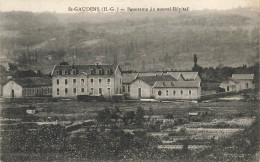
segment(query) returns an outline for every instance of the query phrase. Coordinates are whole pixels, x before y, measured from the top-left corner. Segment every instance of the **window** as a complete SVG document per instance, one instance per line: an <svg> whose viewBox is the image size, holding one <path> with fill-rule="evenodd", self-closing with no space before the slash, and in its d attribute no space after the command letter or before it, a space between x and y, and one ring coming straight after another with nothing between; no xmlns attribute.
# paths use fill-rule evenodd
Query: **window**
<svg viewBox="0 0 260 162"><path fill-rule="evenodd" d="M111 92L110 93L110 88L107 88L107 92L109 96Z"/></svg>
<svg viewBox="0 0 260 162"><path fill-rule="evenodd" d="M68 90L69 89L65 88L65 95L68 95Z"/></svg>
<svg viewBox="0 0 260 162"><path fill-rule="evenodd" d="M110 85L111 84L110 79L109 77L107 80L107 84Z"/></svg>
<svg viewBox="0 0 260 162"><path fill-rule="evenodd" d="M248 82L247 84L246 82L246 88L250 87L249 86Z"/></svg>
<svg viewBox="0 0 260 162"><path fill-rule="evenodd" d="M74 87L73 92L76 93L76 88L75 89Z"/></svg>
<svg viewBox="0 0 260 162"><path fill-rule="evenodd" d="M94 83L94 79L90 79L91 85L95 84Z"/></svg>
<svg viewBox="0 0 260 162"><path fill-rule="evenodd" d="M96 69L91 69L91 73L93 76L96 72Z"/></svg>
<svg viewBox="0 0 260 162"><path fill-rule="evenodd" d="M57 79L57 85L59 85L59 79Z"/></svg>
<svg viewBox="0 0 260 162"><path fill-rule="evenodd" d="M189 95L191 95L192 94L190 89L189 91Z"/></svg>
<svg viewBox="0 0 260 162"><path fill-rule="evenodd" d="M59 71L56 71L57 75L59 75Z"/></svg>
<svg viewBox="0 0 260 162"><path fill-rule="evenodd" d="M173 90L173 94L175 97L176 92L177 91Z"/></svg>
<svg viewBox="0 0 260 162"><path fill-rule="evenodd" d="M166 90L166 96L168 96L168 90Z"/></svg>
<svg viewBox="0 0 260 162"><path fill-rule="evenodd" d="M123 92L125 92L125 86L123 86Z"/></svg>
<svg viewBox="0 0 260 162"><path fill-rule="evenodd" d="M73 85L76 85L76 79L73 79Z"/></svg>
<svg viewBox="0 0 260 162"><path fill-rule="evenodd" d="M99 88L99 94L102 94L102 88Z"/></svg>
<svg viewBox="0 0 260 162"><path fill-rule="evenodd" d="M180 91L181 95L183 95L183 90Z"/></svg>
<svg viewBox="0 0 260 162"><path fill-rule="evenodd" d="M76 71L77 70L73 69L73 75L76 75Z"/></svg>
<svg viewBox="0 0 260 162"><path fill-rule="evenodd" d="M103 79L99 79L99 84L101 84L102 80Z"/></svg>
<svg viewBox="0 0 260 162"><path fill-rule="evenodd" d="M68 84L68 80L66 78L65 80L65 85L67 85Z"/></svg>
<svg viewBox="0 0 260 162"><path fill-rule="evenodd" d="M130 93L130 86L128 86L128 93Z"/></svg>
<svg viewBox="0 0 260 162"><path fill-rule="evenodd" d="M94 92L93 88L91 88L91 94L95 93Z"/></svg>
<svg viewBox="0 0 260 162"><path fill-rule="evenodd" d="M229 91L229 86L227 86L227 91Z"/></svg>
<svg viewBox="0 0 260 162"><path fill-rule="evenodd" d="M108 74L110 74L110 70L108 68L107 73Z"/></svg>
<svg viewBox="0 0 260 162"><path fill-rule="evenodd" d="M68 73L67 69L66 71L65 69L65 75L69 74Z"/></svg>
<svg viewBox="0 0 260 162"><path fill-rule="evenodd" d="M84 85L84 79L81 79L81 85Z"/></svg>
<svg viewBox="0 0 260 162"><path fill-rule="evenodd" d="M59 95L59 88L57 88L57 95Z"/></svg>
<svg viewBox="0 0 260 162"><path fill-rule="evenodd" d="M81 88L81 92L84 92L84 88Z"/></svg>
<svg viewBox="0 0 260 162"><path fill-rule="evenodd" d="M158 92L158 96L161 96L162 94L163 93L159 90Z"/></svg>
<svg viewBox="0 0 260 162"><path fill-rule="evenodd" d="M102 69L99 69L99 73L101 76L102 72Z"/></svg>

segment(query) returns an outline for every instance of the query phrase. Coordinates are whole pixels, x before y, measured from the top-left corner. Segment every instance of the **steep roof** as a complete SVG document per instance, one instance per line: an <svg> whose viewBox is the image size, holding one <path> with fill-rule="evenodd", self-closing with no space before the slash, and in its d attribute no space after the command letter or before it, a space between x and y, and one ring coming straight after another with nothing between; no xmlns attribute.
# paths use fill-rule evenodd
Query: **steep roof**
<svg viewBox="0 0 260 162"><path fill-rule="evenodd" d="M181 76L182 74L183 78L187 81L190 81L195 80L198 75L198 72L173 72L169 71L163 74L164 75L170 75L174 77L174 78L178 80Z"/></svg>
<svg viewBox="0 0 260 162"><path fill-rule="evenodd" d="M142 77L140 76L160 76L164 73L162 72L139 72L138 75L138 76Z"/></svg>
<svg viewBox="0 0 260 162"><path fill-rule="evenodd" d="M112 74L114 74L114 73L119 66L115 65L56 65L53 70L52 72L52 76L56 76L57 74L56 72L60 70L64 71L72 71L73 68L74 69L78 70L78 74L84 72L88 74L91 74L91 71L92 69L96 71L98 75L98 70L101 69L105 70L104 71L104 74L107 74L107 70L111 70L112 68ZM70 72L71 74L72 76L73 74L74 73Z"/></svg>
<svg viewBox="0 0 260 162"><path fill-rule="evenodd" d="M197 78L198 72L181 72L186 81L191 80L195 80L196 76Z"/></svg>
<svg viewBox="0 0 260 162"><path fill-rule="evenodd" d="M236 83L239 83L239 81L230 77L228 77L227 80L230 80Z"/></svg>
<svg viewBox="0 0 260 162"><path fill-rule="evenodd" d="M49 86L53 85L52 84L52 79L49 77L27 77L25 78L13 78L7 81L5 84L12 80L15 81L15 82L23 87L27 88L34 87Z"/></svg>
<svg viewBox="0 0 260 162"><path fill-rule="evenodd" d="M154 84L154 88L196 88L200 87L200 82L196 81L188 81L190 82L184 81L158 81Z"/></svg>
<svg viewBox="0 0 260 162"><path fill-rule="evenodd" d="M234 79L241 80L253 80L254 76L254 74L232 74L232 78Z"/></svg>
<svg viewBox="0 0 260 162"><path fill-rule="evenodd" d="M133 73L126 73L122 74L122 83L125 84L129 84L133 81L135 80L138 75L139 74Z"/></svg>
<svg viewBox="0 0 260 162"><path fill-rule="evenodd" d="M170 75L163 75L161 76L145 76L137 77L136 80L139 79L145 82L151 86L152 86L154 85L156 81L175 81L177 80Z"/></svg>

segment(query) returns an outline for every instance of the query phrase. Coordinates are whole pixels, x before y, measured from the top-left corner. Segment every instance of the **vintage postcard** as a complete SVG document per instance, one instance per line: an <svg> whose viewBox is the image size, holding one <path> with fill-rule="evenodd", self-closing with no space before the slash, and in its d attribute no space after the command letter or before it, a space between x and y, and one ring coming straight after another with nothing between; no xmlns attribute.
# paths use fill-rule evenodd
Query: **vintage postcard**
<svg viewBox="0 0 260 162"><path fill-rule="evenodd" d="M56 0L0 0L0 161L125 161L203 161L241 161L256 162L260 160L259 95L259 46L260 0L254 0Z"/></svg>

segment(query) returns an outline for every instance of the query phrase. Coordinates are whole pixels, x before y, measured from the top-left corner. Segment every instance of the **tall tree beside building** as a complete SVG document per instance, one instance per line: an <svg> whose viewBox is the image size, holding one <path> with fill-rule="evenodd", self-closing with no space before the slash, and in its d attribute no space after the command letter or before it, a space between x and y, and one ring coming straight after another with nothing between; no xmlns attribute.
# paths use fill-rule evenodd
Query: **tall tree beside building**
<svg viewBox="0 0 260 162"><path fill-rule="evenodd" d="M119 64L118 63L117 54L114 54L113 57L114 66L115 65Z"/></svg>
<svg viewBox="0 0 260 162"><path fill-rule="evenodd" d="M197 64L197 59L198 59L195 53L194 58L194 65L192 69L192 71L198 72L201 73L202 71L202 67Z"/></svg>

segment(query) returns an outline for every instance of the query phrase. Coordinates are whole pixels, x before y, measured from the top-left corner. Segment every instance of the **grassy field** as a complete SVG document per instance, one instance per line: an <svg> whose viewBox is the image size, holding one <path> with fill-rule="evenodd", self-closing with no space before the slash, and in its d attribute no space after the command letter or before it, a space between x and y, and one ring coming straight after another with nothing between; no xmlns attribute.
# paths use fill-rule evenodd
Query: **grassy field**
<svg viewBox="0 0 260 162"><path fill-rule="evenodd" d="M61 124L62 126L57 128L61 129L79 124L84 121L91 119L97 119L98 113L106 107L113 109L117 106L122 113L130 111L136 111L138 107L142 107L146 116L152 115L157 116L162 116L162 120L170 119L166 122L160 122L159 130L156 127L157 119L153 120L149 119L144 122L144 127L140 130L143 130L154 137L148 137L146 138L160 139L162 142L152 144L155 152L158 156L165 155L159 159L164 160L168 158L177 156L181 157L176 150L172 152L165 151L163 147L168 147L181 149L185 140L189 139L189 144L188 148L194 152L188 156L200 156L200 150L209 150L206 155L210 155L214 150L212 143L212 138L219 141L230 139L235 142L234 135L244 133L258 117L259 107L259 102L254 101L248 102L244 100L229 100L225 101L217 100L209 102L200 103L188 102L143 102L137 101L113 102L79 102L75 100L54 100L46 98L41 99L9 100L1 99L1 121L2 137L10 140L8 145L13 141L9 135L13 135L15 138L19 138L15 133L18 129L17 125L21 124L26 127L32 130L39 130L39 123L47 125L43 128L47 128L44 138L48 138L49 134L48 125L54 124L53 129L56 124ZM67 151L58 151L57 154L50 154L51 152L45 154L40 151L31 155L26 152L11 152L4 153L4 158L8 160L13 159L16 161L20 158L26 160L38 160L43 158L45 160L66 160L74 156L70 153L67 157L61 154ZM64 140L67 142L79 136L85 136L86 133L90 133L83 127L78 127L76 130L66 131ZM31 106L38 108L43 108L45 112L40 112L33 115L29 115L22 111ZM205 115L204 117L199 116L192 119L189 115L190 112L205 112L211 110L212 114ZM121 130L132 132L137 130L134 124L130 124L127 126L119 126ZM61 132L54 133L54 137L49 137L56 145L55 140L62 140L62 138L56 138L56 134ZM98 136L102 139L108 136L103 135L106 131L92 137ZM133 146L138 148L139 144L133 141ZM32 132L32 136L38 132L41 136L41 131ZM44 147L50 146L47 139ZM84 157L77 157L76 160L84 160ZM86 143L85 137L78 139ZM172 144L164 144L162 141L170 142ZM74 148L81 152L85 149ZM110 134L112 140L116 134ZM8 116L8 112L16 116ZM81 146L79 141L75 146ZM41 146L30 144L37 148ZM18 119L21 121L9 120L11 119ZM141 141L147 137L140 137ZM70 147L69 153L74 152L71 149ZM238 152L237 157L243 153ZM108 125L107 130L112 129ZM128 147L124 150L128 153ZM143 156L149 159L145 153ZM21 142L20 138L15 140ZM35 141L39 140L38 135ZM218 141L215 145L220 145ZM204 156L209 159L212 157ZM29 145L31 140L28 139ZM148 154L152 153L148 150ZM117 143L119 141L112 141ZM168 118L169 116L174 119ZM248 136L244 139L247 140ZM134 137L137 138L136 134Z"/></svg>
<svg viewBox="0 0 260 162"><path fill-rule="evenodd" d="M18 108L22 108L33 106L37 108L44 108L44 112L39 113L34 116L44 117L55 116L73 117L86 120L94 118L98 111L107 107L111 108L118 107L122 111L135 111L138 106L142 107L147 112L152 108L154 115L164 115L169 113L178 116L187 116L189 112L194 112L201 111L211 108L218 118L225 118L233 115L238 116L250 116L257 112L259 103L257 102L231 101L210 102L206 103L180 102L138 102L134 101L118 102L119 103L111 102L79 102L76 100L64 100L54 101L39 99L27 100L24 102L20 102L20 100L5 100L1 99L1 109ZM0 116L4 117L3 115Z"/></svg>

